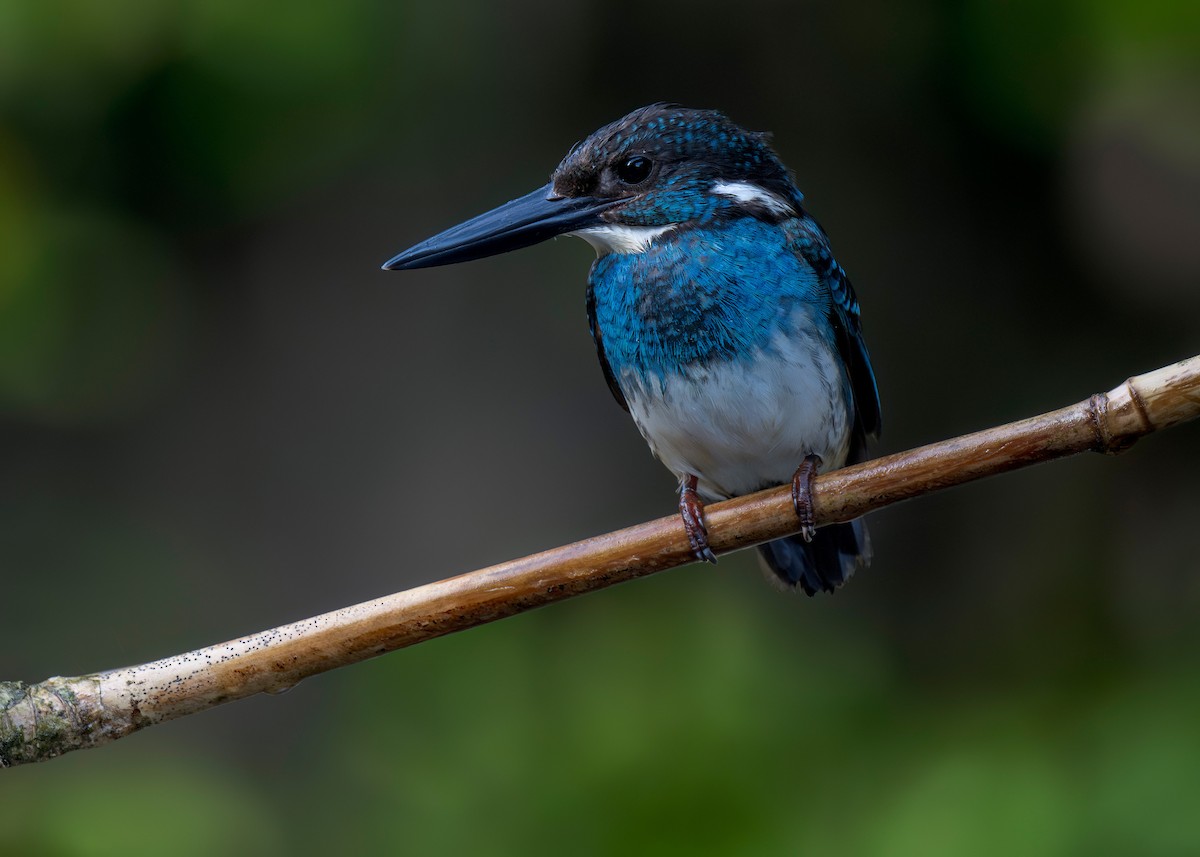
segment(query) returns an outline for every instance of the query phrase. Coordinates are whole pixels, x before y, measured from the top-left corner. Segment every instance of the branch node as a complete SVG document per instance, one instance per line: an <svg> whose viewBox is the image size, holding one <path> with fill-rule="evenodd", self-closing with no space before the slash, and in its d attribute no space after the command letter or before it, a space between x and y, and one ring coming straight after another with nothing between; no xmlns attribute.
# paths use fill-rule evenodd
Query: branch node
<svg viewBox="0 0 1200 857"><path fill-rule="evenodd" d="M1089 399L1087 405L1087 412L1094 436L1093 451L1110 455L1116 454L1128 448L1128 444L1123 445L1118 442L1112 429L1108 395L1102 393L1095 393Z"/></svg>

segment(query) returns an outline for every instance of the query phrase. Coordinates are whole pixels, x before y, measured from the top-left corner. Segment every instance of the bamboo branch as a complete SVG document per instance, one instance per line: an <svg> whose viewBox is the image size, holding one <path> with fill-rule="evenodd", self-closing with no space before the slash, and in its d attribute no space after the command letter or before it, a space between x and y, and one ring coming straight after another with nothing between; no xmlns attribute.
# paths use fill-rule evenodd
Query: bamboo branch
<svg viewBox="0 0 1200 857"><path fill-rule="evenodd" d="M671 516L416 588L203 649L132 667L76 677L53 677L31 687L19 682L0 682L0 767L48 759L74 749L98 746L148 726L261 692L280 692L308 676L574 596L692 562L688 541L677 516ZM881 458L819 476L814 483L814 511L818 526L844 521L926 493L1087 450L1116 454L1144 435L1200 417L1200 355L1133 378L1109 392L1039 416ZM796 532L798 528L788 486L708 506L706 514L712 550L723 554Z"/></svg>

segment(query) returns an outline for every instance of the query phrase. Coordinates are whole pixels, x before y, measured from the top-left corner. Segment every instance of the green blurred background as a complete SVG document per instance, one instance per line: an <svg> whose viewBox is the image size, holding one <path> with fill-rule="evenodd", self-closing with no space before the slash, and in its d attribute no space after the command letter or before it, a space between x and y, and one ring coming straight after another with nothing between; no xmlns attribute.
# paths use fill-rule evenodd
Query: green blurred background
<svg viewBox="0 0 1200 857"><path fill-rule="evenodd" d="M1200 349L1200 4L1188 0L863 3L465 3L0 0L0 678L32 681L150 660L671 512L673 484L606 391L585 326L582 292L591 249L571 239L469 265L400 276L377 270L387 257L439 229L540 185L572 142L634 107L660 98L722 109L749 128L769 129L857 285L884 401L886 452L1054 408ZM28 855L283 853L533 854L1190 855L1200 853L1199 429L1190 426L1148 440L1117 460L1086 456L921 500L872 517L877 562L834 598L785 598L764 583L751 553L649 579L312 679L282 697L259 697L155 728L111 746L0 774L0 853ZM465 526L462 507L481 491L496 503Z"/></svg>

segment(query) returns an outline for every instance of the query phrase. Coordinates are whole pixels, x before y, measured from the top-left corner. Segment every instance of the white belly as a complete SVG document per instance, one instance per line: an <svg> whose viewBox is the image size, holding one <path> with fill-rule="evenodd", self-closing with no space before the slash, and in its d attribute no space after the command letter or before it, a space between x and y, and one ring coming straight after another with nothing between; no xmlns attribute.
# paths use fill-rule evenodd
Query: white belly
<svg viewBox="0 0 1200 857"><path fill-rule="evenodd" d="M787 483L806 454L820 455L823 471L843 466L848 452L851 425L849 383L837 357L822 339L797 330L788 337L779 336L768 351L756 354L753 359L714 363L669 377L662 386L621 379L632 417L657 457L681 479L690 474L698 477L698 491L708 500L742 495L769 485Z"/></svg>

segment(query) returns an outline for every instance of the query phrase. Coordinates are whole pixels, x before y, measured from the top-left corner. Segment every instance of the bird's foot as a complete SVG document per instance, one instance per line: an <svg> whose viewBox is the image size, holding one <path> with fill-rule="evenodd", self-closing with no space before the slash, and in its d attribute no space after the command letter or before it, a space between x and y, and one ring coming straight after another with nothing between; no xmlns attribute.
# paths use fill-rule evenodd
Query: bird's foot
<svg viewBox="0 0 1200 857"><path fill-rule="evenodd" d="M792 477L792 499L795 511L801 523L800 534L805 542L811 542L816 532L811 486L823 459L814 454L809 454L803 460Z"/></svg>
<svg viewBox="0 0 1200 857"><path fill-rule="evenodd" d="M679 509L682 522L694 556L699 560L716 564L717 558L709 546L707 529L704 519L704 506L697 492L697 476L687 475L681 480Z"/></svg>

